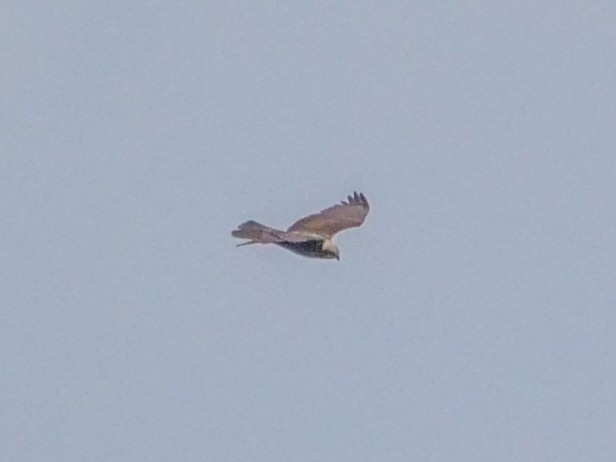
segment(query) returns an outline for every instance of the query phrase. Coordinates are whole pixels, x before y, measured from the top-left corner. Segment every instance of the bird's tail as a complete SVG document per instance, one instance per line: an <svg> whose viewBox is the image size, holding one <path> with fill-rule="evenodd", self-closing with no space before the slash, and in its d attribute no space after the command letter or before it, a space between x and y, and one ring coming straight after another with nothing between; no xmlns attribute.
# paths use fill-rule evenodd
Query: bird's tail
<svg viewBox="0 0 616 462"><path fill-rule="evenodd" d="M266 226L252 220L240 224L237 230L232 231L232 236L238 238L249 239L249 241L237 245L237 247L247 245L260 243L264 244L269 243L281 242L281 239L275 235L282 232Z"/></svg>

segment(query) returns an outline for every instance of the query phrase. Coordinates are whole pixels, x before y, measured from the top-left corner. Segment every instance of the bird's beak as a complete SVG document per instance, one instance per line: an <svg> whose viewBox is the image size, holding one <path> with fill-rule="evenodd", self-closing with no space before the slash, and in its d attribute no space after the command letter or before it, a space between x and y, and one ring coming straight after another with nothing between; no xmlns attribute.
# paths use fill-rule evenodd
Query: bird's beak
<svg viewBox="0 0 616 462"><path fill-rule="evenodd" d="M338 260L339 262L340 258L339 255L335 255L336 260Z"/></svg>

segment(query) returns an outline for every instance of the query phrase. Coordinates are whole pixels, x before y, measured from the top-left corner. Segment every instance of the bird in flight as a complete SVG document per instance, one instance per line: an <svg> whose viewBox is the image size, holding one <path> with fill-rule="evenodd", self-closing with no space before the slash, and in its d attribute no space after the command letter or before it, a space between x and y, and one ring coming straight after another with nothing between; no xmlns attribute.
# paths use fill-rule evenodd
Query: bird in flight
<svg viewBox="0 0 616 462"><path fill-rule="evenodd" d="M252 244L275 244L302 256L314 258L329 259L340 259L339 249L330 239L340 231L350 228L360 226L364 221L369 211L369 205L364 195L360 193L354 192L353 196L349 195L347 200L314 214L305 217L297 221L284 231L265 226L253 220L247 221L238 226L237 230L232 231L232 237L248 239L248 242L240 243L237 247Z"/></svg>

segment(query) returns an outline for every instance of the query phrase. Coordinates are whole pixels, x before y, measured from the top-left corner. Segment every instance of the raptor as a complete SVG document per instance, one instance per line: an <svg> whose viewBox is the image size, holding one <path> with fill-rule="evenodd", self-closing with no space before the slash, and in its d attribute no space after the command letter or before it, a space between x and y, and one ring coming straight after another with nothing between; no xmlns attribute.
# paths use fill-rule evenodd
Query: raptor
<svg viewBox="0 0 616 462"><path fill-rule="evenodd" d="M248 241L237 245L239 246L254 244L274 244L305 257L340 260L340 250L330 239L337 233L346 229L360 226L364 221L369 211L369 204L365 196L361 193L354 192L352 196L348 196L347 200L314 214L301 218L284 231L269 227L252 220L240 224L236 230L232 231L232 236L237 238L248 239Z"/></svg>

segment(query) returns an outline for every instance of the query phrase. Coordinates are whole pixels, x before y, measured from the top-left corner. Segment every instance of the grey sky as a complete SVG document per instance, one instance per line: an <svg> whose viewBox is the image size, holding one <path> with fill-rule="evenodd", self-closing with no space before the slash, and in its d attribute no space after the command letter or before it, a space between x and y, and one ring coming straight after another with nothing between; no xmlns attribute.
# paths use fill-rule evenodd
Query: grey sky
<svg viewBox="0 0 616 462"><path fill-rule="evenodd" d="M309 2L7 1L0 8L0 458L4 461L613 461L616 448L616 9L613 2ZM267 245L236 249L228 232L247 218L284 228L298 218L341 200L354 190L363 191L373 206L363 227L337 235L342 261L313 261Z"/></svg>

